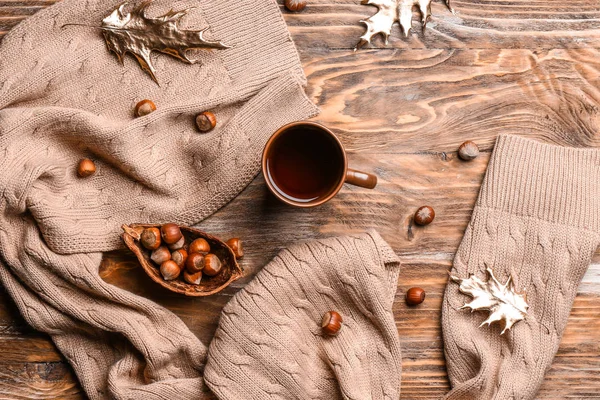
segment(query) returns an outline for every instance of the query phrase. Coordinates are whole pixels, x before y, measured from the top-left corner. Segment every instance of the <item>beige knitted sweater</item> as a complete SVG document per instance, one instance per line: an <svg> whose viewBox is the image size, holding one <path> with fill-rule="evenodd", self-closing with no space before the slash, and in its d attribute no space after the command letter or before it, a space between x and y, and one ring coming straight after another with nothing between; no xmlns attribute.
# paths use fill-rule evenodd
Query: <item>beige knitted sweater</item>
<svg viewBox="0 0 600 400"><path fill-rule="evenodd" d="M397 256L375 231L364 234L327 239L294 245L282 251L240 292L224 308L218 329L210 345L208 361L205 371L205 380L214 393L222 400L300 399L307 400L398 400L400 395L401 359L400 342L392 310L400 268ZM339 312L344 322L338 334L332 337L322 333L320 322L323 315L331 310Z"/></svg>
<svg viewBox="0 0 600 400"><path fill-rule="evenodd" d="M133 57L127 56L122 66L108 50L98 29L62 25L76 23L97 26L122 0L64 0L27 19L5 36L0 47L0 280L27 321L37 329L48 333L74 369L89 398L150 399L195 398L204 389L201 371L207 350L177 317L160 306L103 282L97 274L103 251L119 248L121 223L172 221L190 225L208 216L239 193L258 172L261 150L269 136L284 123L309 117L318 111L303 93L304 78L298 55L274 0L213 0L155 1L149 10L150 16L195 5L182 24L187 29L211 28L206 35L229 44L231 49L193 54L203 62L192 66L165 55L154 56L160 88L140 68ZM206 109L216 112L218 127L206 135L197 134L193 116ZM83 156L96 160L97 174L84 180L76 177L76 165ZM154 100L159 110L143 118L132 118L135 103L146 98Z"/></svg>

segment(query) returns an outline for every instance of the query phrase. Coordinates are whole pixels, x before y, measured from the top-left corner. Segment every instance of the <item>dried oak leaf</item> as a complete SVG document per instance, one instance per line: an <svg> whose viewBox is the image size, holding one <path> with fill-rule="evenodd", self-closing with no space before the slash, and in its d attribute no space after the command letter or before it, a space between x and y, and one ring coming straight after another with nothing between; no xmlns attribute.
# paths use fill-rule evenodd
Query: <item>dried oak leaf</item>
<svg viewBox="0 0 600 400"><path fill-rule="evenodd" d="M420 9L422 25L424 30L431 15L431 0L362 0L360 4L367 5L372 5L378 7L378 12L365 20L359 21L366 25L367 29L356 46L355 51L371 41L372 37L381 33L385 40L385 44L388 44L388 38L391 33L392 25L397 21L400 25L406 37L411 29L412 19L412 9L415 5ZM445 0L446 5L453 14L455 12L450 5L450 0Z"/></svg>
<svg viewBox="0 0 600 400"><path fill-rule="evenodd" d="M472 301L462 306L461 309L467 308L473 310L489 310L491 315L479 326L488 325L494 322L503 320L505 324L501 334L508 330L517 322L524 319L527 314L528 307L524 295L515 292L515 286L511 276L504 285L500 284L494 275L491 269L487 268L489 278L486 283L474 275L466 279L459 278L455 276L451 276L452 280L460 284L459 291L474 298Z"/></svg>
<svg viewBox="0 0 600 400"><path fill-rule="evenodd" d="M203 35L206 30L180 30L177 25L181 18L187 14L190 9L175 11L171 10L164 15L154 18L147 17L145 12L151 2L146 0L127 13L124 12L125 3L121 5L102 21L101 28L109 50L113 51L123 64L123 56L128 52L135 56L140 65L153 79L158 84L151 58L151 51L158 51L170 55L190 64L194 64L196 60L188 59L187 50L205 48L224 49L229 47L218 41L212 41L204 39Z"/></svg>

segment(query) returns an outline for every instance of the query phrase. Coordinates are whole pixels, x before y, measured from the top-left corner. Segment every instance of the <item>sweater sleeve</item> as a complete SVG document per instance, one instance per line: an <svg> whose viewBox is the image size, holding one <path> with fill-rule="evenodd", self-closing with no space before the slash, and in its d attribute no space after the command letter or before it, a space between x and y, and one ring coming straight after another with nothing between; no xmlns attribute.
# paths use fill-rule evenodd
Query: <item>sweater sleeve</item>
<svg viewBox="0 0 600 400"><path fill-rule="evenodd" d="M489 315L489 311L470 312L460 307L473 299L458 292L458 283L449 281L445 293L442 311L442 323L448 372L453 388L446 399L534 399L557 350L580 282L600 241L600 151L596 149L578 149L546 144L516 136L503 135L498 138L472 217L454 260L452 275L467 279L472 273L484 281L488 279L486 269L490 269L503 285L511 276L519 293L524 292L529 306L525 319L518 322L502 336L503 322L480 326Z"/></svg>

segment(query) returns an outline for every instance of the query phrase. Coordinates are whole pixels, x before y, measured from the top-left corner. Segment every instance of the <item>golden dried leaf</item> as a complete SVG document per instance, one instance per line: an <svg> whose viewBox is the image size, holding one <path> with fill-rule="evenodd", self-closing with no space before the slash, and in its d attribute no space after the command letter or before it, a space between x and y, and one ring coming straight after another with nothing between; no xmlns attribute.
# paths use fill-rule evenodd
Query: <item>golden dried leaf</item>
<svg viewBox="0 0 600 400"><path fill-rule="evenodd" d="M144 1L127 13L124 12L125 3L121 5L102 21L101 28L109 50L113 51L123 64L123 56L128 52L135 56L141 67L158 83L150 56L152 51L158 51L175 57L190 64L197 62L188 58L187 51L193 49L205 48L224 49L229 47L218 41L205 40L203 35L206 30L180 30L177 25L181 18L186 15L189 9L178 11L171 10L162 16L155 18L148 18L145 13L151 1Z"/></svg>
<svg viewBox="0 0 600 400"><path fill-rule="evenodd" d="M486 283L474 275L467 279L459 278L455 276L451 276L452 280L460 284L459 291L474 298L470 303L465 304L461 309L467 308L473 310L489 310L491 315L479 326L488 325L494 322L503 320L505 324L501 334L508 330L517 322L524 319L527 314L528 306L523 294L516 293L514 283L511 276L504 285L500 284L495 277L491 269L487 268L489 278Z"/></svg>
<svg viewBox="0 0 600 400"><path fill-rule="evenodd" d="M367 29L356 46L355 51L371 41L372 37L382 33L386 44L388 43L388 38L391 33L392 26L395 22L399 23L406 37L411 29L412 19L412 9L415 5L419 8L421 15L421 19L424 30L431 15L431 0L362 0L360 4L369 5L373 5L378 8L378 12L365 20L359 21L367 25ZM444 0L447 6L453 14L454 12L450 5L450 0Z"/></svg>

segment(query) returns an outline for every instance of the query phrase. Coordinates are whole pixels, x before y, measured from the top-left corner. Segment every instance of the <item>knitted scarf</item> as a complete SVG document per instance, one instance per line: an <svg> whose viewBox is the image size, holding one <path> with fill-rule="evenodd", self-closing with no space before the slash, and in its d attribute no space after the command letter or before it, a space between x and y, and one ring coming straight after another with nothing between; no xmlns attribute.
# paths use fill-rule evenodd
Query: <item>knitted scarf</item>
<svg viewBox="0 0 600 400"><path fill-rule="evenodd" d="M72 366L89 398L146 399L196 398L205 389L201 373L207 349L174 314L152 302L105 283L97 274L103 251L121 248L120 225L134 222L195 224L236 196L258 173L261 151L269 136L281 125L314 115L318 111L303 93L305 78L295 49L275 0L248 0L154 1L147 12L152 17L194 6L180 24L185 29L209 29L205 36L226 43L231 49L189 54L202 62L191 66L167 55L153 56L159 87L128 54L122 65L108 49L97 26L122 0L63 0L24 21L5 36L0 47L0 280L29 324L48 334ZM193 117L206 109L215 112L218 127L206 134L198 134ZM83 179L75 175L79 159L92 158L97 166L96 175ZM142 118L133 118L134 105L142 99L150 99L158 106L156 111ZM92 26L64 26L75 23Z"/></svg>

